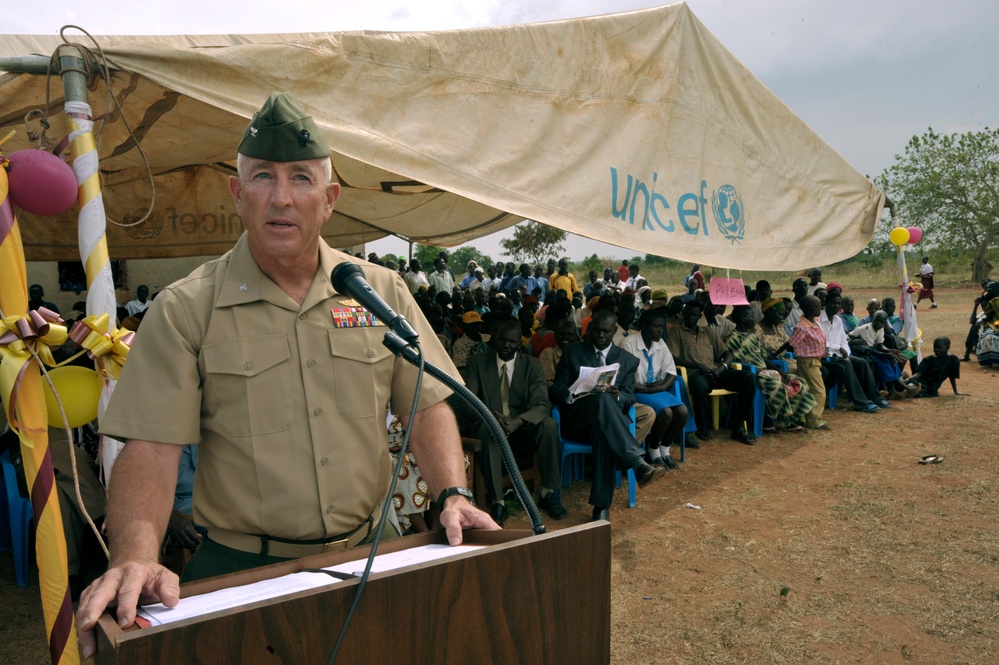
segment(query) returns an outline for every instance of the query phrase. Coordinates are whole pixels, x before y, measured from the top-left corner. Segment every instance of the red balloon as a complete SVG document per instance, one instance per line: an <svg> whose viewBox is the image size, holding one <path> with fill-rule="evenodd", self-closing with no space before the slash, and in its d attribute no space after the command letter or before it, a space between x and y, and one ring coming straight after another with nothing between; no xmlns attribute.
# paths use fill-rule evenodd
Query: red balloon
<svg viewBox="0 0 999 665"><path fill-rule="evenodd" d="M920 228L916 227L908 227L908 229L910 236L908 244L916 244L921 240L922 236L922 232Z"/></svg>
<svg viewBox="0 0 999 665"><path fill-rule="evenodd" d="M13 205L35 215L46 216L60 215L73 206L77 198L77 184L75 174L70 166L60 158L47 151L32 149L27 149L12 153L9 157L9 197Z"/></svg>

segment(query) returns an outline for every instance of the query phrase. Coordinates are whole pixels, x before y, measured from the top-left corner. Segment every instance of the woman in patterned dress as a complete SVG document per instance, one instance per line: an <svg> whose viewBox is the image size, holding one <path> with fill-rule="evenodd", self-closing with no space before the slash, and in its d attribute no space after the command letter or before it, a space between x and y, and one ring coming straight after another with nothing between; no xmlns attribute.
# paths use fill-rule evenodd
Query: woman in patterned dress
<svg viewBox="0 0 999 665"><path fill-rule="evenodd" d="M765 345L761 336L761 326L756 324L754 312L747 306L736 306L732 315L737 328L725 341L737 361L755 366L757 383L765 399L766 419L770 422L769 429L771 433L778 429L786 431L802 432L805 416L815 405L815 399L804 382L793 374L781 371L768 359L772 350ZM778 312L774 311L774 298L764 303L764 323L769 317L772 323L768 327L783 335ZM770 334L773 343L774 334Z"/></svg>

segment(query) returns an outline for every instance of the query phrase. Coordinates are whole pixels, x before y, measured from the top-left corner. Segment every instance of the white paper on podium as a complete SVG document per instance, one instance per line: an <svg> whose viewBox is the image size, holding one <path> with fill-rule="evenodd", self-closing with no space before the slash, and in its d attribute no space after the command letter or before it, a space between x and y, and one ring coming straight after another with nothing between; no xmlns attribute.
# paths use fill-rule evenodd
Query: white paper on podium
<svg viewBox="0 0 999 665"><path fill-rule="evenodd" d="M137 615L149 621L151 625L161 625L247 605L260 601L282 597L302 591L341 584L343 580L321 573L299 572L284 576L229 588L181 599L177 606L169 608L160 603L141 606ZM376 556L372 566L372 573L388 571L425 562L448 558L484 547L480 545L464 545L454 547L442 544L433 544ZM364 569L366 558L324 568L332 571L360 576Z"/></svg>

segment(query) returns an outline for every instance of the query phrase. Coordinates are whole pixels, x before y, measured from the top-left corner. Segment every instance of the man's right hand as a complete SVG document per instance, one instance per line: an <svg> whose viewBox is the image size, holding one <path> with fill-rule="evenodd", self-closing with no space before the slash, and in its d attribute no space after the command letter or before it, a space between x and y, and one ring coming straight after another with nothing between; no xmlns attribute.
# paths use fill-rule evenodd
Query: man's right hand
<svg viewBox="0 0 999 665"><path fill-rule="evenodd" d="M138 603L160 602L171 608L179 602L179 581L177 575L154 561L131 561L108 569L104 574L83 591L76 614L77 630L84 659L91 657L96 651L95 627L98 619L108 607L117 601L117 616L119 625L124 629L134 622Z"/></svg>

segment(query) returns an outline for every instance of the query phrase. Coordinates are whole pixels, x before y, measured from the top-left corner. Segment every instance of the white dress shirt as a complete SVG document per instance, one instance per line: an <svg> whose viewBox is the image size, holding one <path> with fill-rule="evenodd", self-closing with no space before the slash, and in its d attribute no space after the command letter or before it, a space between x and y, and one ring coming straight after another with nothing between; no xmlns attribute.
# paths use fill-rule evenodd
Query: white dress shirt
<svg viewBox="0 0 999 665"><path fill-rule="evenodd" d="M655 381L660 381L669 375L676 376L677 372L674 359L664 340L653 342L651 348L645 346L644 340L640 332L636 332L625 339L620 346L638 359L639 363L635 379L637 385L648 385L648 375L649 361L646 357L646 353L651 357Z"/></svg>
<svg viewBox="0 0 999 665"><path fill-rule="evenodd" d="M848 339L842 319L839 315L834 316L831 321L828 317L824 309L820 314L819 322L822 327L826 337L827 357L841 356L841 349L845 349L848 357L850 355L850 351Z"/></svg>

